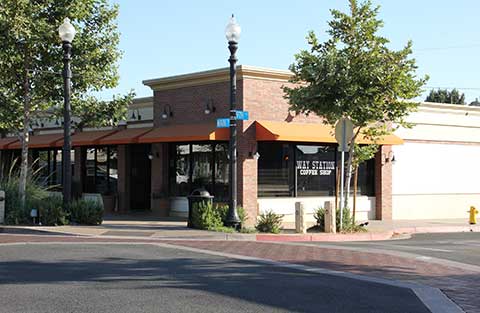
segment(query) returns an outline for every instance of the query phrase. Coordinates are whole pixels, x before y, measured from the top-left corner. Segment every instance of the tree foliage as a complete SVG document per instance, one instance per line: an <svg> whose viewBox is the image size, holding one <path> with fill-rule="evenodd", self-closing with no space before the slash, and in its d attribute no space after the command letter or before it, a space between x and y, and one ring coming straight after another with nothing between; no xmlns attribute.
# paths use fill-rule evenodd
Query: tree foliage
<svg viewBox="0 0 480 313"><path fill-rule="evenodd" d="M57 30L65 17L69 17L77 32L73 42L71 68L74 76L72 80L72 110L78 117L82 117L85 107L103 112L103 123L112 119L119 119L118 113L124 111L125 100L131 99L132 95L116 97L109 106L109 110L104 109L105 101L94 101L92 94L105 88L115 87L118 83L117 62L122 54L118 51L119 35L116 23L118 12L118 5L109 5L107 0L78 0L74 1L56 0L31 1L27 0L3 0L0 4L0 33L4 34L0 43L0 128L23 129L23 104L25 96L24 80L28 77L30 107L33 114L43 111L48 108L62 106L63 96L62 60L63 52Z"/></svg>
<svg viewBox="0 0 480 313"><path fill-rule="evenodd" d="M403 49L396 51L388 48L389 40L378 33L384 22L377 18L379 7L372 7L371 1L350 0L350 13L344 13L337 10L330 10L333 18L329 23L328 39L321 44L314 32L310 31L307 37L310 48L295 55L295 62L289 68L294 74L292 79L293 87L283 87L290 104L290 109L298 113L308 114L313 113L322 117L324 123L334 126L341 117L348 117L356 127L355 133L350 145L347 180L349 181L355 141L359 135L376 142L400 126L409 127L405 117L418 108L418 103L407 101L418 96L428 77L417 77L415 60L409 57L412 51L412 43L408 42Z"/></svg>
<svg viewBox="0 0 480 313"><path fill-rule="evenodd" d="M452 91L448 91L447 89L442 89L434 90L432 89L429 94L424 101L428 102L443 103L456 104L460 104L464 105L465 103L465 95L464 93L460 93L457 89L453 89Z"/></svg>
<svg viewBox="0 0 480 313"><path fill-rule="evenodd" d="M91 126L104 126L123 118L126 113L126 104L132 100L133 93L123 96L119 96L108 102L96 100L92 95L102 89L115 87L118 83L117 62L121 55L118 49L119 37L116 22L118 14L118 5L109 5L108 0L43 0L39 1L23 0L1 0L0 5L0 32L2 36L0 43L0 130L17 133L22 142L22 156L20 178L20 193L24 194L28 161L28 128L32 117L42 114L47 110L60 113L63 100L63 79L61 74L63 66L63 53L61 41L58 35L58 28L66 17L70 18L77 32L73 42L71 67L73 72L72 87L72 110L76 116Z"/></svg>

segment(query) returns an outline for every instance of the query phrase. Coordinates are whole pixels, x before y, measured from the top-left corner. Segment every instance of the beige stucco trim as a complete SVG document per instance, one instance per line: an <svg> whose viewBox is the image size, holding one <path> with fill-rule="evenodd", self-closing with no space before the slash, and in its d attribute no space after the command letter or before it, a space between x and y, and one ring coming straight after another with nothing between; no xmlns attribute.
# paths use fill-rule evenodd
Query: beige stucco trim
<svg viewBox="0 0 480 313"><path fill-rule="evenodd" d="M229 68L221 68L212 70L198 72L194 73L172 76L148 80L144 80L143 84L150 87L155 91L174 89L185 87L205 85L222 82L228 82L230 78L229 73ZM292 74L290 71L277 70L259 67L241 65L237 67L237 79L241 80L246 78L255 79L281 81L287 82L291 78Z"/></svg>
<svg viewBox="0 0 480 313"><path fill-rule="evenodd" d="M140 108L153 107L153 97L140 97L142 98L137 98L133 99L132 104L130 104L128 108L129 110L133 108L136 109Z"/></svg>

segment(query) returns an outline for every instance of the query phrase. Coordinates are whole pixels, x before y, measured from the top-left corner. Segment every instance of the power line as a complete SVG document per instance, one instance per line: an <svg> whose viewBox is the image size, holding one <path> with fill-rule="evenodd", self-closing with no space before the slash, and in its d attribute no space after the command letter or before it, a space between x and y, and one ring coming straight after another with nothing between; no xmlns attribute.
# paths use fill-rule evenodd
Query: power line
<svg viewBox="0 0 480 313"><path fill-rule="evenodd" d="M440 47L424 48L418 49L413 49L415 53L416 52L431 51L440 50L444 50L461 49L465 49L476 48L480 47L480 43L476 44L470 45L454 46Z"/></svg>
<svg viewBox="0 0 480 313"><path fill-rule="evenodd" d="M448 87L442 86L444 87L436 86L425 86L422 88L433 89L450 89L467 90L480 90L480 87L476 88L477 87Z"/></svg>

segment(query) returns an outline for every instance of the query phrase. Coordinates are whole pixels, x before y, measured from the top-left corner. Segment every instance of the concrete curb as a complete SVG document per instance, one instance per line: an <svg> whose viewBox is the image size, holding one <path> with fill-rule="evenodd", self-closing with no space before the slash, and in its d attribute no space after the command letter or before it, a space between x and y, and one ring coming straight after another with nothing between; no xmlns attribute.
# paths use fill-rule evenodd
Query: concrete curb
<svg viewBox="0 0 480 313"><path fill-rule="evenodd" d="M147 238L156 239L172 239L195 240L231 240L254 241L277 242L331 242L354 241L378 241L395 239L394 236L406 236L421 233L443 233L466 232L480 232L480 225L468 225L466 226L437 226L407 227L396 228L390 231L378 232L373 231L365 233L346 234L318 233L296 234L261 234L223 233L217 232L196 230L196 231L205 233L205 237L210 236L213 238L205 238L196 234L192 234L192 236L173 236L153 235L150 237L137 237L143 239ZM87 228L82 229L81 231L57 230L53 227L25 226L2 226L0 228L0 234L5 229L13 229L18 235L25 229L25 233L32 234L31 232L56 234L61 235L71 235L91 237L111 237L109 236L104 236L97 231L89 233ZM128 238L125 236L115 236L119 238Z"/></svg>
<svg viewBox="0 0 480 313"><path fill-rule="evenodd" d="M322 241L327 242L350 241L359 241L382 240L386 240L391 239L395 232L373 232L371 233L343 234L333 234L329 233L313 234L256 234L256 241L282 242L301 241L313 241L317 242Z"/></svg>

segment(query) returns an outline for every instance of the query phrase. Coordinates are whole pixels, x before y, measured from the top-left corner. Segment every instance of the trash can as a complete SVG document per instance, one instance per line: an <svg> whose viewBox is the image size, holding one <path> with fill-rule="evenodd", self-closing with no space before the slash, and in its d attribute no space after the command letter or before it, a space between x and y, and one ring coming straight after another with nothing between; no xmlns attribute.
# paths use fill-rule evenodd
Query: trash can
<svg viewBox="0 0 480 313"><path fill-rule="evenodd" d="M188 197L188 220L187 227L193 228L193 222L192 218L193 206L194 204L203 202L204 203L209 203L213 204L213 200L214 196L211 196L209 192L205 189L204 188L200 188L192 191L192 192Z"/></svg>

